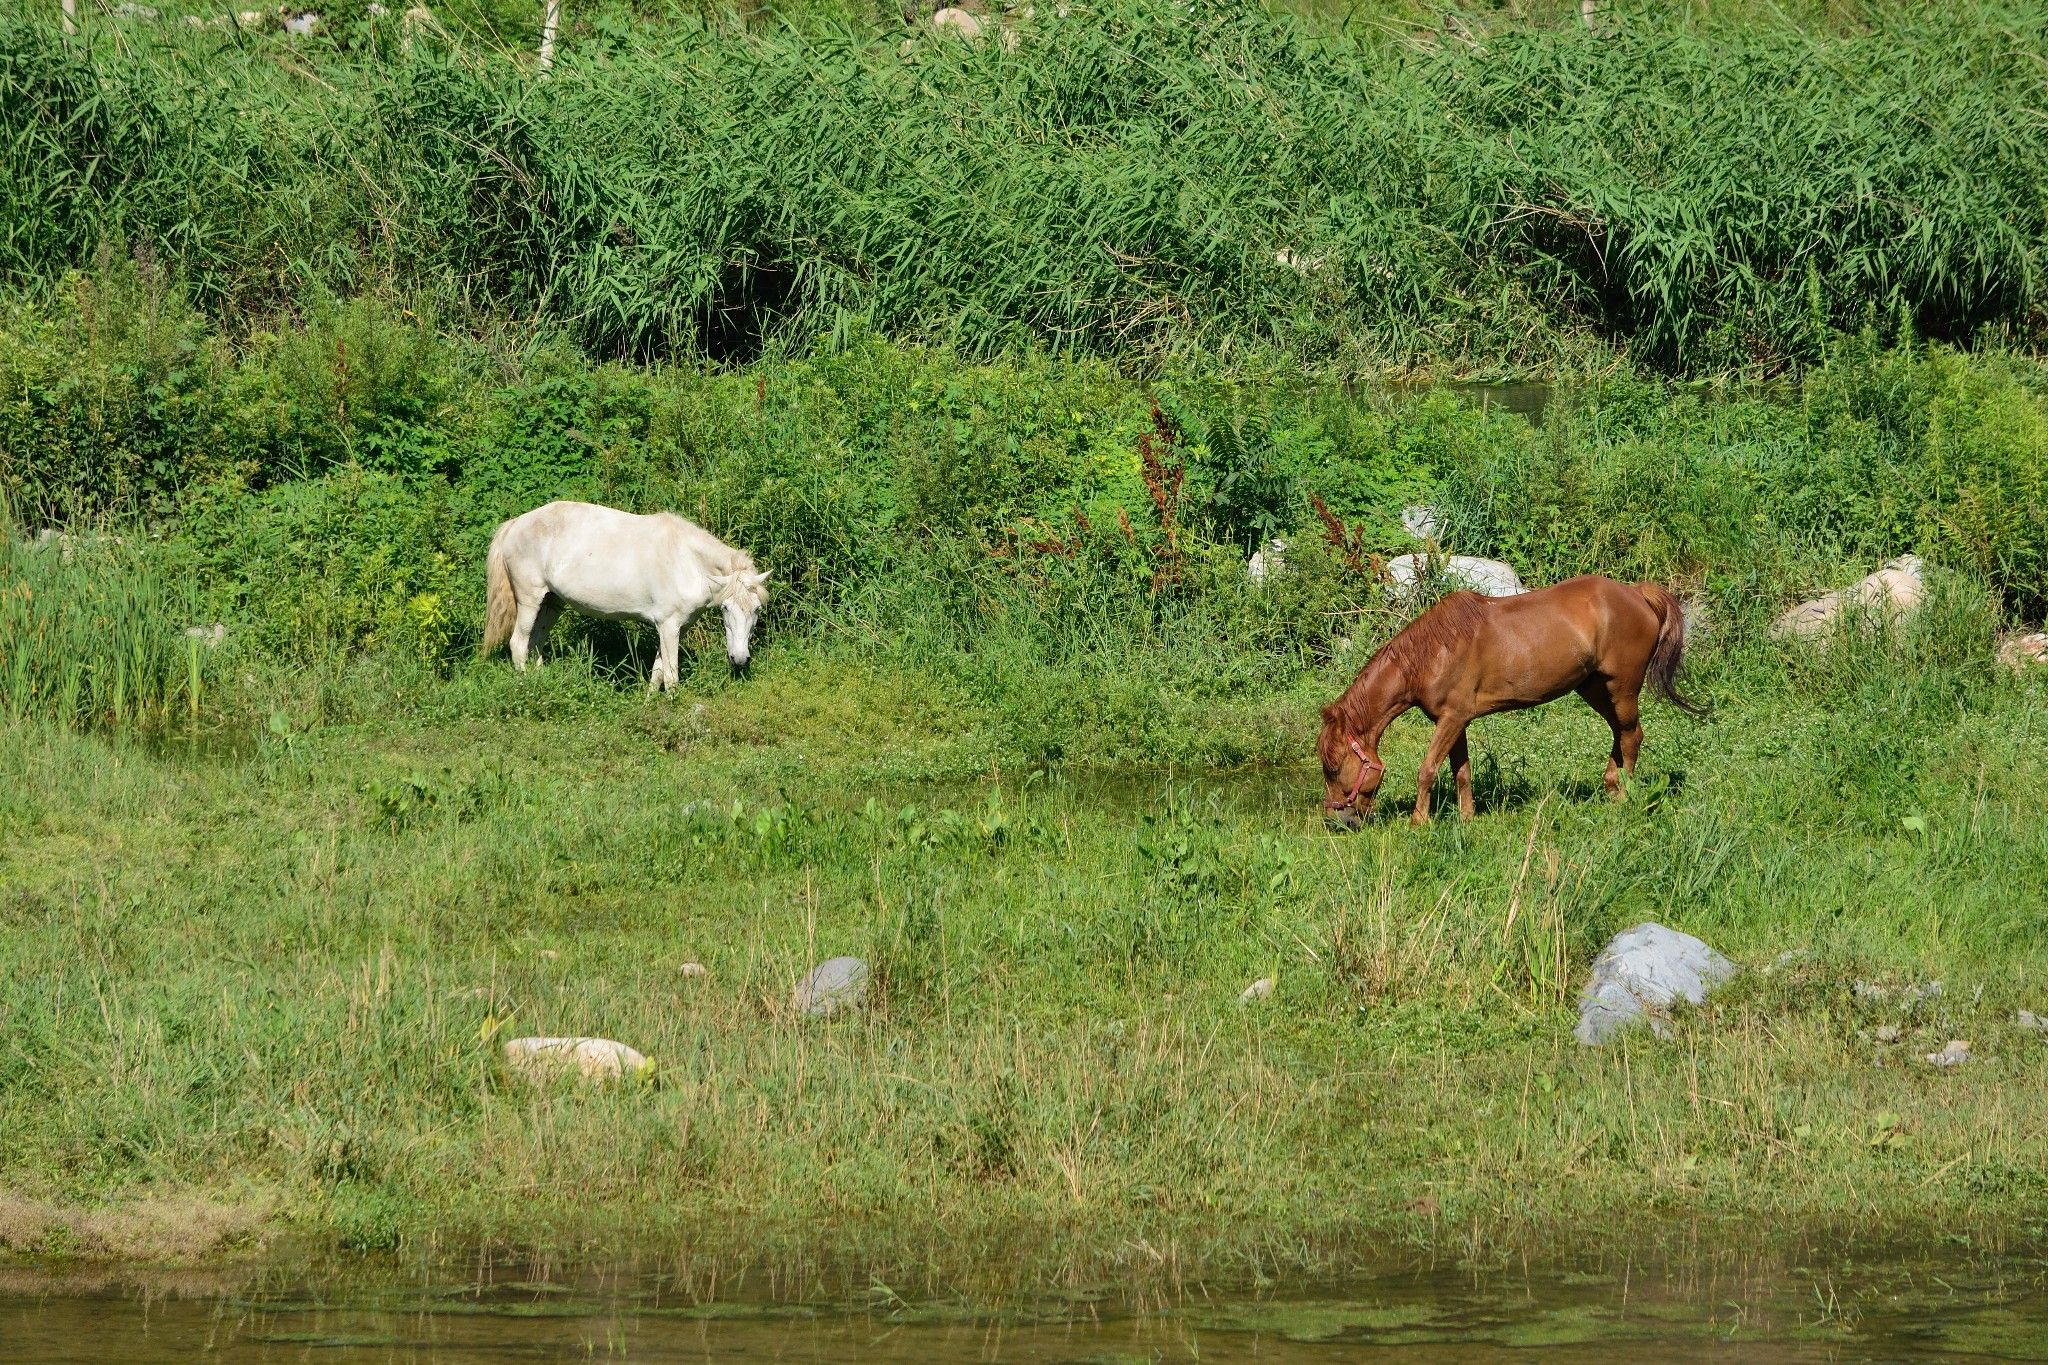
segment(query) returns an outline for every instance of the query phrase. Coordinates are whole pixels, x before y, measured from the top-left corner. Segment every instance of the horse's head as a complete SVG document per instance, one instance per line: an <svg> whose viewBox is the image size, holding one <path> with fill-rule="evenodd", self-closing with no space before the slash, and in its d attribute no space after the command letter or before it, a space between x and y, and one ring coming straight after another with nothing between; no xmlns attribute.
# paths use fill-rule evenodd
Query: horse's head
<svg viewBox="0 0 2048 1365"><path fill-rule="evenodd" d="M1350 716L1334 704L1324 709L1318 751L1326 783L1325 814L1332 828L1358 830L1373 809L1375 798L1384 776L1384 766L1350 727Z"/></svg>
<svg viewBox="0 0 2048 1365"><path fill-rule="evenodd" d="M766 583L770 573L755 570L751 561L745 561L722 583L719 599L724 611L726 639L729 659L735 669L744 669L750 660L750 638L757 618L767 599Z"/></svg>

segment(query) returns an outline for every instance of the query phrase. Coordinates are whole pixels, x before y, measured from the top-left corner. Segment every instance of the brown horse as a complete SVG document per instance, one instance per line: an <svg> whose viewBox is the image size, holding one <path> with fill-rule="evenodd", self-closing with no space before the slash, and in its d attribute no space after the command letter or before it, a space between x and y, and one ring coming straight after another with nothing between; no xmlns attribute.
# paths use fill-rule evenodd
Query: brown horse
<svg viewBox="0 0 2048 1365"><path fill-rule="evenodd" d="M1612 795L1621 795L1618 768L1632 775L1642 736L1637 701L1646 676L1660 695L1691 715L1704 714L1674 688L1684 648L1684 620L1677 598L1656 583L1626 585L1601 576L1584 576L1513 597L1489 598L1470 592L1454 592L1428 609L1373 655L1343 695L1323 709L1318 749L1326 781L1326 809L1332 822L1355 830L1371 810L1386 769L1376 754L1382 734L1399 714L1418 706L1437 726L1419 770L1414 824L1427 822L1434 777L1447 756L1453 764L1462 819L1474 814L1466 727L1479 716L1541 705L1574 690L1608 722L1615 736L1604 783Z"/></svg>

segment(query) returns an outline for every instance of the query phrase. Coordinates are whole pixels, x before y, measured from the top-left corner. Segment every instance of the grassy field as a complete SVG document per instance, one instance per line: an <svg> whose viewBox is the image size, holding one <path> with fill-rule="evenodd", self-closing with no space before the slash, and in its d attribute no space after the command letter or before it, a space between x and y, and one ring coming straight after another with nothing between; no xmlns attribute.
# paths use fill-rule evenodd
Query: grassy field
<svg viewBox="0 0 2048 1365"><path fill-rule="evenodd" d="M0 424L19 523L0 574L0 959L0 1246L15 1254L207 1255L283 1239L423 1255L507 1242L591 1254L686 1243L745 1255L846 1257L885 1276L1067 1278L1309 1273L1408 1244L1490 1258L1603 1236L1950 1233L1993 1242L2039 1235L2048 1086L2020 1007L2047 1013L2040 887L2048 883L2043 682L1992 665L1998 632L2039 618L2048 409L2031 361L1847 338L1796 388L1708 399L1628 374L1563 386L1539 426L1435 392L1347 394L1188 371L1149 389L1088 361L969 360L880 344L742 371L641 370L466 349L366 304L237 349L132 275L74 282L75 312L21 309L0 336ZM1716 705L1704 722L1652 708L1642 774L1623 805L1599 796L1605 726L1574 702L1476 727L1480 818L1412 832L1395 814L1350 837L1321 828L1314 711L1402 620L1369 573L1408 497L1436 503L1454 548L1507 555L1537 583L1587 569L1674 582L1698 604L1690 688ZM702 627L674 698L644 698L645 639L565 621L566 657L531 676L476 657L483 541L498 516L555 492L686 509L756 550L779 583L745 680ZM1573 994L1606 935L1652 917L1703 936L1751 969L1669 1039L1587 1052L1570 1039ZM1770 638L1777 609L1909 549L1929 556L1932 599L1906 626L1807 646ZM615 1036L657 1060L651 1081L610 1091L530 1089L500 1071L497 1043L526 1032ZM791 1016L788 992L810 960L851 951L875 965L872 1008L822 1025ZM1244 556L1274 530L1291 536L1286 573L1250 584ZM1386 747L1398 793L1424 742L1412 717ZM34 546L22 534L69 505L71 540ZM1919 1059L1955 1037L1975 1059L1949 1072Z"/></svg>
<svg viewBox="0 0 2048 1365"><path fill-rule="evenodd" d="M686 1242L746 1253L854 1255L886 1274L968 1275L990 1257L1027 1279L1324 1270L1401 1243L1490 1258L1617 1230L1649 1240L1684 1229L2035 1236L2044 1192L2042 1040L2009 1021L2046 1001L2038 888L2048 874L2042 686L1989 678L1922 638L1816 667L1759 646L1702 646L1700 686L1720 704L1711 722L1652 712L1644 773L1624 805L1596 797L1604 730L1571 706L1480 725L1480 818L1412 832L1397 815L1349 838L1322 831L1304 750L1326 677L1216 708L1206 725L1257 764L1227 768L1015 769L1003 717L934 675L871 668L830 647L770 647L744 685L706 665L674 700L649 700L572 660L522 679L501 664L466 667L394 719L145 745L31 725L0 730L5 765L0 1081L0 1243L15 1253L203 1254L285 1234L356 1248L451 1252L478 1240L600 1253ZM1649 917L1701 934L1752 969L1672 1038L1588 1052L1570 1039L1572 995L1604 934ZM610 1035L656 1058L653 1080L612 1093L529 1089L501 1074L494 1040L524 1032ZM807 962L849 951L875 964L878 998L859 1018L806 1024L786 1004ZM1860 1000L1855 981L1944 984L1932 1004ZM1389 749L1397 777L1418 759L1424 730L1405 722ZM1917 1060L1957 1036L1977 1058L1951 1073ZM1260 975L1278 983L1263 1004L1237 998Z"/></svg>

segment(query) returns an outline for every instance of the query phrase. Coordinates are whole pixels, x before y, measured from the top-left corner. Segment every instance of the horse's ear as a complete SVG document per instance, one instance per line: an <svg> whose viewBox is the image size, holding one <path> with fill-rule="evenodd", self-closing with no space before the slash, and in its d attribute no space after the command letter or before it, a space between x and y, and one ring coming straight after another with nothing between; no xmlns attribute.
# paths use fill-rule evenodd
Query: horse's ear
<svg viewBox="0 0 2048 1365"><path fill-rule="evenodd" d="M764 584L771 576L773 570L764 570L757 573L754 580L758 584Z"/></svg>

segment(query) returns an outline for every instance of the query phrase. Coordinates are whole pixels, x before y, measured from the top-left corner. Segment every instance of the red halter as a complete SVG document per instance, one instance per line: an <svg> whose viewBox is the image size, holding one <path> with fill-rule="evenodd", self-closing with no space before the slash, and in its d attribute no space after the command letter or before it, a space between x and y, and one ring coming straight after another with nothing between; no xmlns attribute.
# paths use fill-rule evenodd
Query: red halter
<svg viewBox="0 0 2048 1365"><path fill-rule="evenodd" d="M1367 755L1357 737L1353 735L1348 737L1348 746L1359 761L1359 771L1347 795L1340 800L1326 800L1326 809L1333 811L1355 806L1363 786L1370 774L1384 772L1384 763Z"/></svg>

